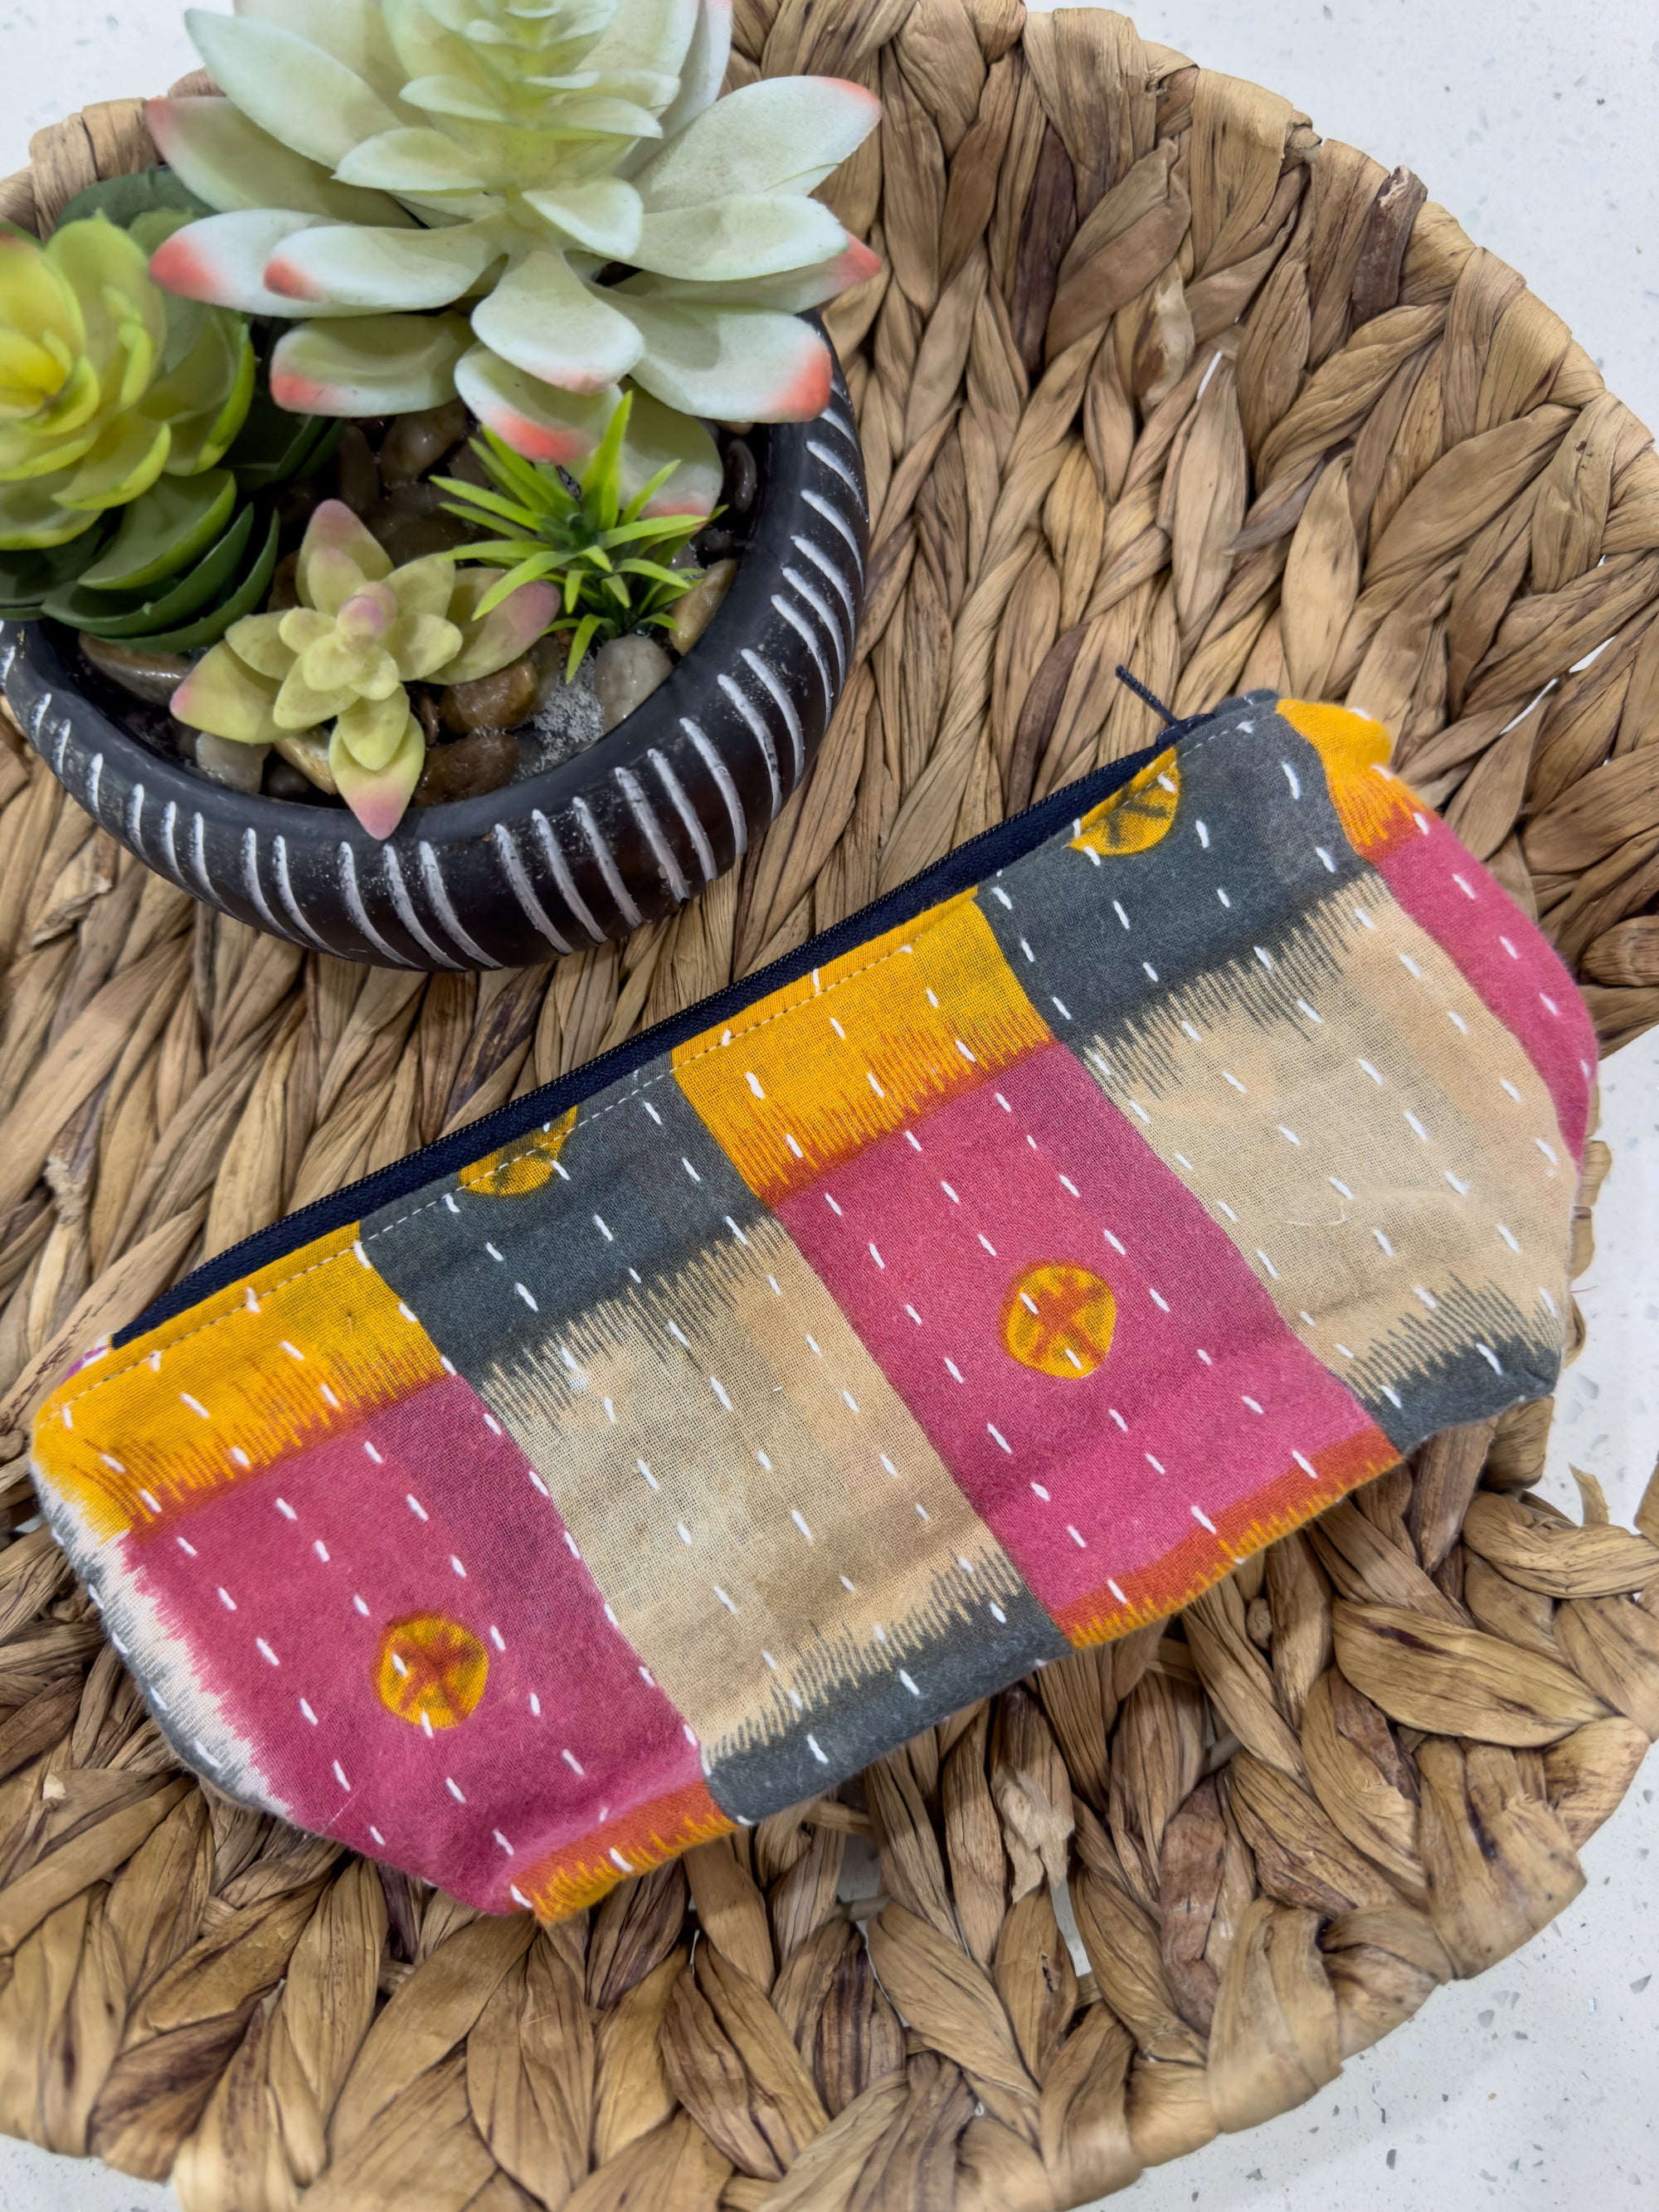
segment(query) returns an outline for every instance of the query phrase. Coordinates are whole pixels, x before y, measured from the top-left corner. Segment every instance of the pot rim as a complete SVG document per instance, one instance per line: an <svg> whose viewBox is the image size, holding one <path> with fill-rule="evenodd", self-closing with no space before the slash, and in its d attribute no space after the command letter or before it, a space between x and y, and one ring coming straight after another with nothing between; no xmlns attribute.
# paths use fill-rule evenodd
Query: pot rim
<svg viewBox="0 0 1659 2212"><path fill-rule="evenodd" d="M696 679L681 678L705 643L753 633L773 580L766 559L754 559L778 495L776 472L767 465L777 431L810 430L815 424L756 425L745 436L755 450L758 478L750 544L738 560L737 576L691 651L675 663L667 679L633 714L562 763L475 797L409 808L398 826L419 825L427 842L449 844L488 836L508 800L526 816L536 806L549 814L578 795L592 776L607 777L617 765L632 768L640 748L640 732L628 730L653 700L676 711ZM30 628L57 663L55 690L74 693L108 726L100 745L128 756L142 780L153 783L157 772L179 777L198 805L202 789L222 793L258 829L262 816L284 835L344 836L370 852L389 841L372 838L346 806L279 799L264 793L242 793L198 773L187 762L152 747L89 691L76 660L76 633L62 623L41 618L8 628Z"/></svg>
<svg viewBox="0 0 1659 2212"><path fill-rule="evenodd" d="M766 426L754 434L759 481L750 545L725 599L693 649L632 714L571 758L490 793L408 811L390 839L372 838L348 809L236 792L145 743L94 695L62 630L44 623L0 625L0 676L29 740L80 804L150 867L233 916L303 945L380 964L446 969L520 965L602 943L674 911L735 864L800 782L854 666L867 553L868 516L856 428L838 363L826 410L807 422Z"/></svg>

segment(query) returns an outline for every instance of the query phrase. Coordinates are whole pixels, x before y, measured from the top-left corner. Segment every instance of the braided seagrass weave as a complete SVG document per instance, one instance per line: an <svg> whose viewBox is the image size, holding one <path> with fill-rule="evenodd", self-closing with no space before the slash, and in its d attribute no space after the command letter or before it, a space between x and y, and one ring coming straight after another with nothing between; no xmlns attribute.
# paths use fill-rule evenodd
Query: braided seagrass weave
<svg viewBox="0 0 1659 2212"><path fill-rule="evenodd" d="M1621 1531L1589 1487L1582 1528L1534 1500L1551 1407L1445 1436L1164 1625L1067 1661L915 1741L843 1790L693 1853L553 1929L490 1919L227 1804L179 1773L43 1529L21 1462L30 1407L67 1361L208 1252L501 1103L789 949L1022 804L1149 741L1155 720L1112 677L1122 660L1183 712L1256 684L1351 701L1392 726L1401 761L1581 974L1607 1049L1659 1018L1659 459L1561 322L1401 172L1317 137L1286 100L1196 68L1103 11L1026 20L1017 0L738 0L735 74L817 69L879 89L884 125L828 189L886 269L830 312L866 446L876 544L860 657L815 771L744 866L672 921L546 970L429 977L337 964L216 919L98 835L10 732L0 736L0 2128L175 2183L187 2212L461 2212L1066 2207L1298 2103L1453 1976L1477 1973L1535 1933L1583 1886L1576 1849L1618 1803L1659 1723L1659 1492ZM42 134L0 214L44 227L76 189L152 158L137 102L111 103ZM1067 1893L1091 1970L1079 1976L1054 1908ZM1606 1149L1591 1146L1577 1264Z"/></svg>

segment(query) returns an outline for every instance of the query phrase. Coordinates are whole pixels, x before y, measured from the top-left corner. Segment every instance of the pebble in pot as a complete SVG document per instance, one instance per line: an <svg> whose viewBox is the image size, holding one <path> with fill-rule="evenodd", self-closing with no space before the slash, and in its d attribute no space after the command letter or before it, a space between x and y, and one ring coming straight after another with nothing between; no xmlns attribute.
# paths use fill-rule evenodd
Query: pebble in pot
<svg viewBox="0 0 1659 2212"><path fill-rule="evenodd" d="M341 435L336 455L336 495L363 520L372 516L380 504L381 490L380 475L374 453L361 427L349 423Z"/></svg>
<svg viewBox="0 0 1659 2212"><path fill-rule="evenodd" d="M388 490L410 483L423 477L466 433L469 417L465 404L458 398L439 406L398 416L386 433L379 453L380 475Z"/></svg>
<svg viewBox="0 0 1659 2212"><path fill-rule="evenodd" d="M197 769L209 779L225 787L250 794L258 793L261 788L265 762L270 746L224 739L206 732L197 732L194 757Z"/></svg>
<svg viewBox="0 0 1659 2212"><path fill-rule="evenodd" d="M604 645L596 654L594 680L601 710L601 732L608 732L634 712L671 674L672 665L664 648L647 635L634 634L614 639Z"/></svg>
<svg viewBox="0 0 1659 2212"><path fill-rule="evenodd" d="M297 550L288 554L276 564L266 604L267 611L285 611L299 605L297 584Z"/></svg>
<svg viewBox="0 0 1659 2212"><path fill-rule="evenodd" d="M465 536L465 526L443 511L446 495L435 486L424 482L401 484L367 518L369 528L395 564L399 567L429 554L453 550Z"/></svg>
<svg viewBox="0 0 1659 2212"><path fill-rule="evenodd" d="M729 558L714 562L708 569L701 581L674 605L671 641L677 653L684 656L699 639L725 598L738 572L738 562Z"/></svg>
<svg viewBox="0 0 1659 2212"><path fill-rule="evenodd" d="M444 464L441 473L468 485L481 489L495 489L493 482L484 464L480 459L471 440L465 439L453 448Z"/></svg>
<svg viewBox="0 0 1659 2212"><path fill-rule="evenodd" d="M187 656L155 653L81 633L79 641L82 656L90 666L135 697L153 704L167 705L179 684L188 673L191 665Z"/></svg>
<svg viewBox="0 0 1659 2212"><path fill-rule="evenodd" d="M445 689L439 707L446 728L462 735L485 729L512 730L528 717L536 703L540 671L528 653L492 675Z"/></svg>
<svg viewBox="0 0 1659 2212"><path fill-rule="evenodd" d="M337 785L329 763L328 741L313 732L286 732L276 739L274 748L282 759L304 777L315 788L330 796L337 796Z"/></svg>
<svg viewBox="0 0 1659 2212"><path fill-rule="evenodd" d="M285 486L279 493L276 502L276 511L283 542L289 542L302 535L304 528L323 495L314 477L306 477Z"/></svg>
<svg viewBox="0 0 1659 2212"><path fill-rule="evenodd" d="M273 749L272 755L266 762L262 788L265 796L289 802L309 803L318 796L316 787L307 776Z"/></svg>
<svg viewBox="0 0 1659 2212"><path fill-rule="evenodd" d="M758 483L757 467L752 450L743 439L733 439L726 450L724 474L724 503L730 513L738 516L746 515L753 504Z"/></svg>
<svg viewBox="0 0 1659 2212"><path fill-rule="evenodd" d="M519 742L507 730L482 729L465 738L430 748L411 798L415 806L432 805L474 797L503 787L512 781L519 761Z"/></svg>

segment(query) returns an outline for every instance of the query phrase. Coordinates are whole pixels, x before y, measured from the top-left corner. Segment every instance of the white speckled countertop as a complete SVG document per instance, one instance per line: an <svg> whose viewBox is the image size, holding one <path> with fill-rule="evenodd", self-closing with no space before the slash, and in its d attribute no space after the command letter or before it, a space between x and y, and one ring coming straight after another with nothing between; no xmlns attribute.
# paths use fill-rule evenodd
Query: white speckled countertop
<svg viewBox="0 0 1659 2212"><path fill-rule="evenodd" d="M1455 2204L1547 2212L1659 2204L1659 1760L1650 1760L1620 1811L1584 1850L1587 1890L1533 1945L1474 1982L1451 1987L1299 2112L1146 2176L1124 2201L1140 2212L1419 2212ZM1638 0L1285 0L1260 11L1229 0L1166 0L1133 9L1143 32L1221 70L1255 78L1295 97L1322 131L1413 168L1480 241L1512 263L1571 325L1617 392L1649 423L1659 423L1659 174L1652 126L1659 105L1659 12ZM1602 1127L1615 1159L1598 1209L1598 1257L1579 1288L1589 1347L1561 1386L1547 1492L1576 1511L1567 1458L1601 1480L1615 1520L1628 1522L1659 1445L1659 1033L1655 1031L1605 1067ZM160 89L193 65L178 0L0 0L0 42L13 91L0 126L0 175L22 165L32 131L91 100ZM163 2212L172 2192L0 2138L0 2205L7 2212Z"/></svg>

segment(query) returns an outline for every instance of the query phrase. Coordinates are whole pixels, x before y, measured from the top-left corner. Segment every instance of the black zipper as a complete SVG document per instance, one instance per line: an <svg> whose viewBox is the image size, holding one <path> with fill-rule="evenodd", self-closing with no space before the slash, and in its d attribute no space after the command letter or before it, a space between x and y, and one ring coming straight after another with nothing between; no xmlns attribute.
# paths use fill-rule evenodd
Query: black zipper
<svg viewBox="0 0 1659 2212"><path fill-rule="evenodd" d="M1166 748L1223 709L1173 722L1153 747L1102 768L965 842L923 872L761 969L599 1055L579 1068L253 1233L203 1264L160 1297L111 1340L118 1347L257 1270L515 1139L582 1103L611 1082L711 1027L728 1022L763 998L1009 865L1121 787Z"/></svg>

